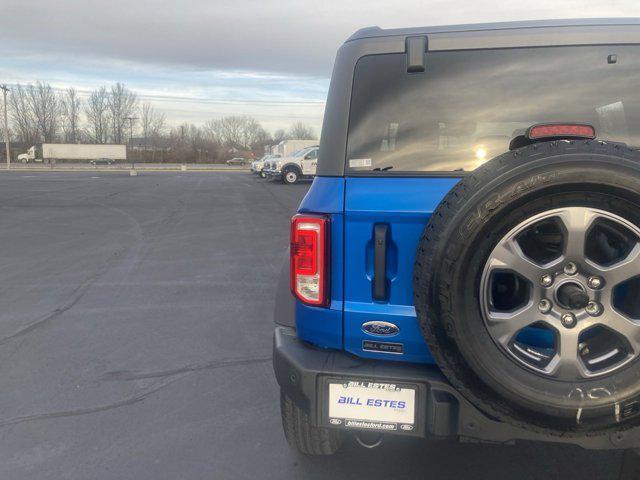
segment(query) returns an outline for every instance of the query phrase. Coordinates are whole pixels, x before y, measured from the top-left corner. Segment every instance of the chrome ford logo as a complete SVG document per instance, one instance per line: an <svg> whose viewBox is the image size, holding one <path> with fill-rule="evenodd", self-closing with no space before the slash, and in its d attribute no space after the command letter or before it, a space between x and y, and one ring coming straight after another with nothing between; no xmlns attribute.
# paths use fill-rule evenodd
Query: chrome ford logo
<svg viewBox="0 0 640 480"><path fill-rule="evenodd" d="M363 324L362 328L364 332L372 335L381 336L392 336L398 334L400 330L395 324L383 321L371 321Z"/></svg>

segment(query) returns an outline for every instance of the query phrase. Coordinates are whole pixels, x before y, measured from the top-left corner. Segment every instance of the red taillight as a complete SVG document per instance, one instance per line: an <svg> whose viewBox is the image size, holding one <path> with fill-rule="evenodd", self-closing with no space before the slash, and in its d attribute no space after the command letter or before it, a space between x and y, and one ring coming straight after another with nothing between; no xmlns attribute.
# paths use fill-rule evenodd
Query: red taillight
<svg viewBox="0 0 640 480"><path fill-rule="evenodd" d="M291 290L296 297L306 304L323 306L328 304L328 238L329 222L328 217L319 215L307 215L301 214L293 217L291 221L290 256Z"/></svg>
<svg viewBox="0 0 640 480"><path fill-rule="evenodd" d="M542 138L573 137L579 138L594 139L596 138L596 132L593 126L585 124L539 124L529 128L526 135L530 140L534 140Z"/></svg>

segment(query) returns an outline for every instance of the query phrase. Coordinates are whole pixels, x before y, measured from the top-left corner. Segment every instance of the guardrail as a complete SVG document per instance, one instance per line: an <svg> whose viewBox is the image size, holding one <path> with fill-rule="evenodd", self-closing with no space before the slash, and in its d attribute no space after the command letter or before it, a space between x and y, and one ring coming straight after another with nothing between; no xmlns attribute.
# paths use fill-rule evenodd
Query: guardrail
<svg viewBox="0 0 640 480"><path fill-rule="evenodd" d="M131 164L127 163L117 163L113 165L95 165L74 163L36 164L32 163L28 164L17 163L13 163L8 171L85 171L89 172L94 171L132 171ZM248 165L243 167L239 166L229 166L225 164L159 164L135 163L135 170L140 171L244 171L248 172L250 168ZM0 171L7 171L6 165L0 165Z"/></svg>

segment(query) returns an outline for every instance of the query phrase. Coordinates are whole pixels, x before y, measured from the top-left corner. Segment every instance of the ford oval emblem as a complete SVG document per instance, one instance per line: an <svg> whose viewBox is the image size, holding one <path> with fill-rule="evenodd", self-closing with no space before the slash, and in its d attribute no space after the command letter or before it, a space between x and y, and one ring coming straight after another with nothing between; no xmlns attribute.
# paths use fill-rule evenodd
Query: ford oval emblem
<svg viewBox="0 0 640 480"><path fill-rule="evenodd" d="M400 329L395 324L383 321L371 321L363 324L362 328L364 332L372 335L381 336L393 336L399 333Z"/></svg>

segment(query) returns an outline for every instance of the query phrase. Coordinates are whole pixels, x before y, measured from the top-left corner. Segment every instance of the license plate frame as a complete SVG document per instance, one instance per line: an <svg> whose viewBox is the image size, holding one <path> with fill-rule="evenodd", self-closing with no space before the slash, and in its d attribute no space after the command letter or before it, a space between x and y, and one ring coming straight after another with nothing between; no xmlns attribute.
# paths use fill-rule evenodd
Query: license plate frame
<svg viewBox="0 0 640 480"><path fill-rule="evenodd" d="M424 436L426 408L426 385L417 383L399 382L393 380L350 377L348 378L324 377L321 381L321 390L322 394L321 411L322 425L347 430L362 430L401 435ZM385 419L375 415L368 419L364 418L366 412L371 412L371 405L367 406L365 401L368 399L388 401L405 399L408 391L413 391L413 422L406 421L408 417L401 414ZM331 385L343 386L340 388L334 387L334 402L336 392L345 393L347 397L359 396L361 405L344 405L342 409L336 408L332 409ZM361 411L353 418L343 414L353 408ZM396 392L386 390L392 386ZM369 393L366 399L362 395Z"/></svg>

